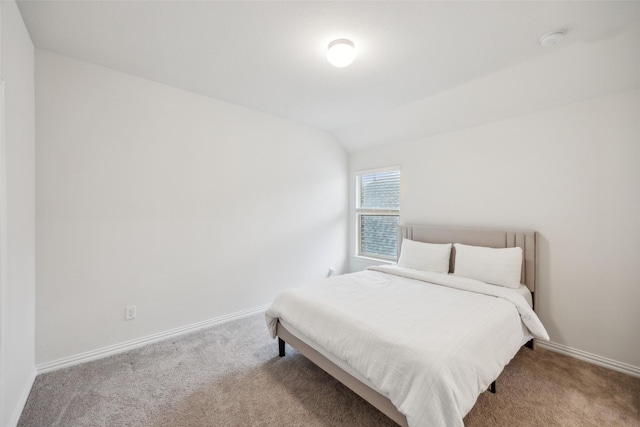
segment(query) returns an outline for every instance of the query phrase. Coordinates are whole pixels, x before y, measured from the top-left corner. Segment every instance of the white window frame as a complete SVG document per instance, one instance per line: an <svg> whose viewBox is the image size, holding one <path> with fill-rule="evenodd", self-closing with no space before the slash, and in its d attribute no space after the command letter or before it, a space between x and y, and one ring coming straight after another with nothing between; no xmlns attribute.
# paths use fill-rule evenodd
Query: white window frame
<svg viewBox="0 0 640 427"><path fill-rule="evenodd" d="M381 261L396 261L398 257L389 257L379 254L373 254L362 252L361 219L363 215L396 216L398 217L398 223L400 223L400 208L396 209L369 209L360 207L360 187L358 184L358 178L363 175L394 171L401 171L399 166L388 167L366 170L355 172L354 176L355 192L355 213L356 243L355 247L356 251L356 257Z"/></svg>

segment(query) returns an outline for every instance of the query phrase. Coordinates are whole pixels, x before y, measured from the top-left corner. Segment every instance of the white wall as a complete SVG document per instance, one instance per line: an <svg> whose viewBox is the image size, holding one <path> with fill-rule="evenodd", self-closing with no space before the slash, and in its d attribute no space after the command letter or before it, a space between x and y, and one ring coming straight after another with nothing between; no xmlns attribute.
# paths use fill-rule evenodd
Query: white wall
<svg viewBox="0 0 640 427"><path fill-rule="evenodd" d="M36 53L37 156L37 336L36 360L39 364L270 303L279 291L302 281L325 277L330 266L343 271L347 244L347 153L331 136L278 118L44 51ZM124 321L124 311L128 305L137 305L137 320Z"/></svg>
<svg viewBox="0 0 640 427"><path fill-rule="evenodd" d="M1 1L0 5L1 25L1 77L4 82L4 137L0 160L0 182L3 188L0 192L0 242L0 256L3 262L0 266L0 334L0 360L2 367L0 378L0 425L7 426L16 424L35 377L34 351L35 311L35 157L34 48L14 1Z"/></svg>
<svg viewBox="0 0 640 427"><path fill-rule="evenodd" d="M350 156L350 171L400 164L402 173L401 222L410 223L530 228L540 232L537 310L554 343L640 368L640 341L638 337L640 318L640 90L635 90L598 98L465 130L355 153ZM351 270L358 270L367 264L351 256Z"/></svg>

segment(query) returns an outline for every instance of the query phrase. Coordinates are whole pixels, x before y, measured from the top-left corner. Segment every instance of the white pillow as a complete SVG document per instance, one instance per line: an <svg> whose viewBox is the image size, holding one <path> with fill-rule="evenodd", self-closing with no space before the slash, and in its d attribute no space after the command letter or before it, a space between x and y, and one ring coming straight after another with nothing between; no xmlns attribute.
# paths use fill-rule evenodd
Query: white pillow
<svg viewBox="0 0 640 427"><path fill-rule="evenodd" d="M401 253L397 265L401 267L447 274L449 270L451 248L452 244L434 244L414 241L407 239L403 239L401 247Z"/></svg>
<svg viewBox="0 0 640 427"><path fill-rule="evenodd" d="M520 285L522 262L522 250L520 247L508 248L492 248L475 246L471 246L455 243L455 260L454 275L466 277L492 284L512 288L518 288Z"/></svg>

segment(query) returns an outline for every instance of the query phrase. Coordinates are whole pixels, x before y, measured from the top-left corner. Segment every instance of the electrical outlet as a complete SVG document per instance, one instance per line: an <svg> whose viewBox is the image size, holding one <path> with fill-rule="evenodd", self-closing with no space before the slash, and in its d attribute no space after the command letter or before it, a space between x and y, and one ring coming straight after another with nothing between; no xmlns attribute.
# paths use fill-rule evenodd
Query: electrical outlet
<svg viewBox="0 0 640 427"><path fill-rule="evenodd" d="M132 320L136 318L136 306L127 306L125 310L125 320Z"/></svg>

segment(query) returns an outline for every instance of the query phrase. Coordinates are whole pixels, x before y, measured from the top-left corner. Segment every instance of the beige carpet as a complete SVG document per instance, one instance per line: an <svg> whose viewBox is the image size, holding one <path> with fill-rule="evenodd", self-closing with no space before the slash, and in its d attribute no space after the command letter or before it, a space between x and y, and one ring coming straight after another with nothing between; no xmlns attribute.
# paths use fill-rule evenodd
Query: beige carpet
<svg viewBox="0 0 640 427"><path fill-rule="evenodd" d="M285 358L277 357L277 343L268 337L263 315L256 315L115 356L38 376L18 426L46 427L140 426L393 426L394 423L290 348ZM522 349L497 380L498 394L483 393L465 420L465 426L640 426L640 379L614 372L545 350Z"/></svg>

